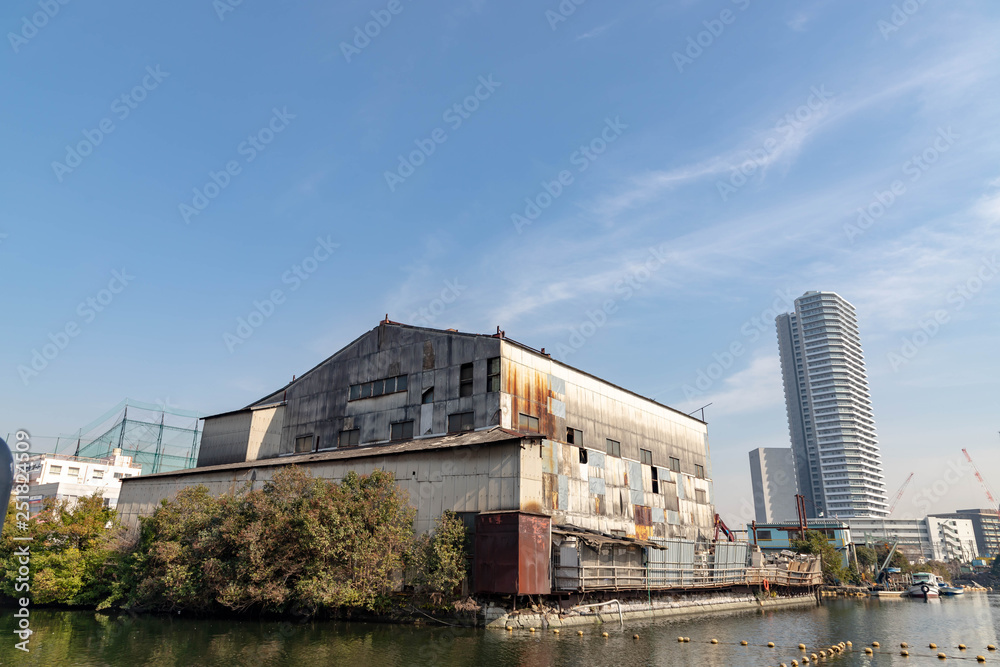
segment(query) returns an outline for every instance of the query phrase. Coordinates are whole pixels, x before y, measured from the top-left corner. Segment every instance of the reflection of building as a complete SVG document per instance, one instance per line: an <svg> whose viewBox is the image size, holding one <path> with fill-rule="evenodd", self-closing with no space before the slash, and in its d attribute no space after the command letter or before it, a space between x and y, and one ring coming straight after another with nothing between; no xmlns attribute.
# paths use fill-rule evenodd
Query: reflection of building
<svg viewBox="0 0 1000 667"><path fill-rule="evenodd" d="M798 492L794 456L791 448L757 448L749 453L756 522L792 521L797 519L795 496Z"/></svg>
<svg viewBox="0 0 1000 667"><path fill-rule="evenodd" d="M797 522L776 522L774 523L756 523L750 530L751 539L765 552L779 552L785 550L793 550L791 541L800 539L801 534L800 527ZM851 540L851 529L847 523L838 520L826 519L809 519L806 530L823 533L827 538L828 542L836 548L842 557L844 566L848 566Z"/></svg>
<svg viewBox="0 0 1000 667"><path fill-rule="evenodd" d="M882 467L859 332L854 307L836 293L810 291L795 300L795 312L777 316L776 321L789 427L800 493L807 498L807 513L810 518L821 516L845 518L889 515Z"/></svg>
<svg viewBox="0 0 1000 667"><path fill-rule="evenodd" d="M197 469L143 476L125 483L119 508L126 523L135 526L137 516L150 513L161 498L172 497L183 486L205 483L213 493L227 492L244 482L267 480L279 468L294 462L321 477L340 481L350 470L366 473L377 467L392 472L417 509L416 530L427 532L444 509L471 514L498 511L542 512L552 517L552 524L591 530L615 538L711 540L715 531L706 423L555 360L549 355L506 338L504 334L480 335L415 327L384 321L311 370L247 408L205 418Z"/></svg>
<svg viewBox="0 0 1000 667"><path fill-rule="evenodd" d="M985 557L995 557L1000 555L1000 518L996 509L970 509L968 510L959 510L953 513L935 514L934 517L943 518L966 519L972 522L973 529L975 536L977 549L980 556Z"/></svg>
<svg viewBox="0 0 1000 667"><path fill-rule="evenodd" d="M55 454L41 454L33 456L28 460L29 482L30 486L29 499L33 511L40 509L43 499L69 500L72 505L79 498L99 493L104 499L106 506L114 507L117 503L121 487L121 479L141 475L141 466L133 465L131 457L122 455L121 450L115 449L108 458L86 458Z"/></svg>

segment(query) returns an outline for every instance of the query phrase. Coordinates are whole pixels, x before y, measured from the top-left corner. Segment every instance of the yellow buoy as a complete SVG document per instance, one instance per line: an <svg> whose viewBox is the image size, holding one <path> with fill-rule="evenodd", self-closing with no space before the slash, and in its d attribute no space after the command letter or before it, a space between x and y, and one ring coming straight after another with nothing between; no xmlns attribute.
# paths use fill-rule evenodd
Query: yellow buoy
<svg viewBox="0 0 1000 667"><path fill-rule="evenodd" d="M938 648L937 647L935 643L930 643L929 646L929 648L934 649Z"/></svg>
<svg viewBox="0 0 1000 667"><path fill-rule="evenodd" d="M873 643L872 641L872 647L874 647L876 648L880 646L880 644L878 641L874 641Z"/></svg>
<svg viewBox="0 0 1000 667"><path fill-rule="evenodd" d="M603 632L602 635L602 637L606 638L610 636L609 635L607 632Z"/></svg>
<svg viewBox="0 0 1000 667"><path fill-rule="evenodd" d="M938 658L942 660L946 659L946 654L942 652L939 652L937 655Z"/></svg>
<svg viewBox="0 0 1000 667"><path fill-rule="evenodd" d="M798 667L798 661L793 659L790 664L791 664L791 667Z"/></svg>
<svg viewBox="0 0 1000 667"><path fill-rule="evenodd" d="M848 647L852 647L853 645L854 644L850 641L847 641L846 644Z"/></svg>
<svg viewBox="0 0 1000 667"><path fill-rule="evenodd" d="M802 664L805 665L809 663L810 662L810 658L807 656L803 656L802 660Z"/></svg>
<svg viewBox="0 0 1000 667"><path fill-rule="evenodd" d="M965 644L958 644L958 648L961 650L966 650L966 648L967 648Z"/></svg>
<svg viewBox="0 0 1000 667"><path fill-rule="evenodd" d="M827 655L827 651L825 650L821 650L819 651L819 655L821 658L825 658Z"/></svg>
<svg viewBox="0 0 1000 667"><path fill-rule="evenodd" d="M779 667L786 667L788 666L784 663L779 663Z"/></svg>
<svg viewBox="0 0 1000 667"><path fill-rule="evenodd" d="M684 642L684 637L682 636L677 637L677 639L678 643Z"/></svg>
<svg viewBox="0 0 1000 667"><path fill-rule="evenodd" d="M798 646L799 650L806 650L806 645L801 643Z"/></svg>
<svg viewBox="0 0 1000 667"><path fill-rule="evenodd" d="M817 661L819 656L815 653L811 653L811 658L814 662Z"/></svg>
<svg viewBox="0 0 1000 667"><path fill-rule="evenodd" d="M688 643L691 641L690 637L684 637L684 641Z"/></svg>
<svg viewBox="0 0 1000 667"><path fill-rule="evenodd" d="M634 640L638 640L639 639L639 635L638 634L634 634L633 637Z"/></svg>
<svg viewBox="0 0 1000 667"><path fill-rule="evenodd" d="M997 649L995 645L991 644L990 643L987 647L988 650L991 651L996 651Z"/></svg>
<svg viewBox="0 0 1000 667"><path fill-rule="evenodd" d="M553 634L559 634L560 632L561 631L557 628L558 629L553 629Z"/></svg>
<svg viewBox="0 0 1000 667"><path fill-rule="evenodd" d="M873 654L873 650L870 648L866 646L864 650L865 654L869 655Z"/></svg>
<svg viewBox="0 0 1000 667"><path fill-rule="evenodd" d="M536 632L536 628L532 627L530 627L528 631L533 633Z"/></svg>
<svg viewBox="0 0 1000 667"><path fill-rule="evenodd" d="M513 631L513 627L508 625L507 627L506 625L506 630L509 631Z"/></svg>
<svg viewBox="0 0 1000 667"><path fill-rule="evenodd" d="M906 649L902 649L900 652L900 655L905 657L910 655Z"/></svg>
<svg viewBox="0 0 1000 667"><path fill-rule="evenodd" d="M582 631L578 630L577 632L578 636L581 636L585 633Z"/></svg>
<svg viewBox="0 0 1000 667"><path fill-rule="evenodd" d="M714 638L713 638L710 640L711 644L718 644L718 640Z"/></svg>
<svg viewBox="0 0 1000 667"><path fill-rule="evenodd" d="M776 645L772 642L768 642L767 645L768 648L774 648L775 646Z"/></svg>
<svg viewBox="0 0 1000 667"><path fill-rule="evenodd" d="M742 640L740 643L741 646L747 646L748 644L749 643L745 640Z"/></svg>
<svg viewBox="0 0 1000 667"><path fill-rule="evenodd" d="M976 659L978 660L976 661L981 663L986 661L986 659L985 657L981 655L977 655Z"/></svg>
<svg viewBox="0 0 1000 667"><path fill-rule="evenodd" d="M900 645L901 648L908 648L908 643L904 642L903 641Z"/></svg>

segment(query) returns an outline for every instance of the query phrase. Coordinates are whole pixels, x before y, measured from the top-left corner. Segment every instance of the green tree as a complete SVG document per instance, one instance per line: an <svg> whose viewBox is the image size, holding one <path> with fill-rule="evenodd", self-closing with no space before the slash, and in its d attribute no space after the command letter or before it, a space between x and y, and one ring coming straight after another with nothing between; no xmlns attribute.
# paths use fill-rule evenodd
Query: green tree
<svg viewBox="0 0 1000 667"><path fill-rule="evenodd" d="M453 591L465 580L467 559L466 548L467 532L461 519L453 511L445 511L438 519L433 532L420 538L416 541L411 563L411 567L416 570L416 584L424 592L447 598L453 596Z"/></svg>
<svg viewBox="0 0 1000 667"><path fill-rule="evenodd" d="M806 530L805 539L795 539L791 540L792 548L799 553L816 555L820 556L825 580L829 583L840 583L848 579L850 574L843 564L843 559L839 551L829 541L826 535L818 531Z"/></svg>

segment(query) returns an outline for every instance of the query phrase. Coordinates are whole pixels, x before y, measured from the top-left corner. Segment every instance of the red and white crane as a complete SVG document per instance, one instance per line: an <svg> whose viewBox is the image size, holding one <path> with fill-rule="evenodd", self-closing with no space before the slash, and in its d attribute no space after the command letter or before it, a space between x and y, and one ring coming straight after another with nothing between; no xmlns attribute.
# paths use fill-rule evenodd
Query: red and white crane
<svg viewBox="0 0 1000 667"><path fill-rule="evenodd" d="M998 517L1000 519L1000 507L998 504L997 497L976 466L967 450L964 447L962 450L973 469L976 477L982 485L985 492L991 503L991 507L997 509Z"/></svg>
<svg viewBox="0 0 1000 667"><path fill-rule="evenodd" d="M889 515L891 515L896 507L904 492L907 487L914 476L912 471L899 489L893 500L889 509Z"/></svg>

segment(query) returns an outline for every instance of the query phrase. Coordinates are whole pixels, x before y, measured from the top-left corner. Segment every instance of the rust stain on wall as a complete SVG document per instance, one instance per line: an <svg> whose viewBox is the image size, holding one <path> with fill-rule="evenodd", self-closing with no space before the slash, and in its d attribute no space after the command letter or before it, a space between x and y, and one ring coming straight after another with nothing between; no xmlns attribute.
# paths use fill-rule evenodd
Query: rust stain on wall
<svg viewBox="0 0 1000 667"><path fill-rule="evenodd" d="M549 400L552 395L548 374L532 369L525 369L525 373L518 373L518 365L509 362L506 366L506 376L504 380L504 385L511 396L511 424L513 429L519 430L519 417L521 413L539 418L539 432L551 439L560 439L555 432L555 418L549 411Z"/></svg>

